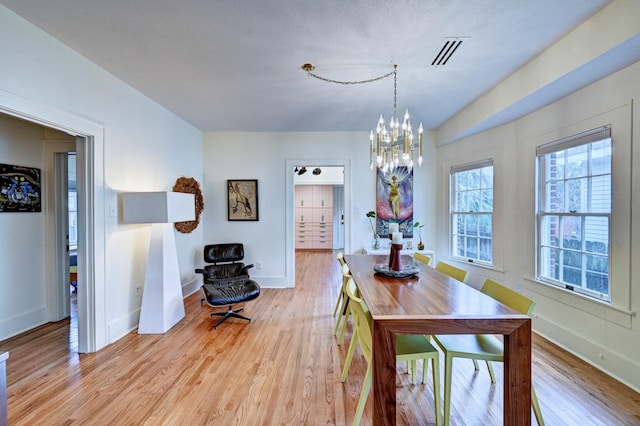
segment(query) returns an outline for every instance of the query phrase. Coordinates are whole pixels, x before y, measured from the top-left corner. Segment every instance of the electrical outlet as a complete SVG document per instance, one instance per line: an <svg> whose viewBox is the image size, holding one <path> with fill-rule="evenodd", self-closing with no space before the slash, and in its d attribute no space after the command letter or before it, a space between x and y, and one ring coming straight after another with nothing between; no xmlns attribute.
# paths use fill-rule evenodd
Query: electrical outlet
<svg viewBox="0 0 640 426"><path fill-rule="evenodd" d="M522 281L518 280L517 282L516 280L516 291L520 293L522 293Z"/></svg>
<svg viewBox="0 0 640 426"><path fill-rule="evenodd" d="M142 291L141 287L136 287L136 297L139 297L141 293L141 289Z"/></svg>
<svg viewBox="0 0 640 426"><path fill-rule="evenodd" d="M256 264L256 269L262 269L262 263L261 261L257 261Z"/></svg>

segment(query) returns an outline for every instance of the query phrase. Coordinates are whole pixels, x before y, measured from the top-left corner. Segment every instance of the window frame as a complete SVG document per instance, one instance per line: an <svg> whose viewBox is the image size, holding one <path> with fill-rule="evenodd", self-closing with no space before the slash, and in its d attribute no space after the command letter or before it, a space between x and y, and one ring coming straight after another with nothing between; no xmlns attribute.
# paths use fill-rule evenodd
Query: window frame
<svg viewBox="0 0 640 426"><path fill-rule="evenodd" d="M77 249L78 239L78 214L77 191L74 187L73 189L69 188L68 191L68 238L69 248L73 250Z"/></svg>
<svg viewBox="0 0 640 426"><path fill-rule="evenodd" d="M488 158L482 160L451 166L449 172L449 227L450 255L452 259L466 262L488 267L494 267L495 257L495 167L493 158ZM462 172L482 169L490 166L492 170L491 187L488 188L480 186L477 190L481 192L491 189L491 211L484 211L464 212L455 210L458 194L456 180L456 175ZM456 240L460 235L455 224L455 217L458 215L472 216L481 216L486 215L490 216L490 237L481 237L479 230L477 237L478 241L477 252L478 256L475 258L458 254ZM482 245L480 241L489 239L491 250L491 257L488 261L480 259ZM465 254L470 254L465 247ZM480 222L480 218L478 217L475 222Z"/></svg>
<svg viewBox="0 0 640 426"><path fill-rule="evenodd" d="M536 280L574 292L607 303L612 303L612 261L611 257L612 239L613 181L614 162L613 157L613 139L611 135L611 125L606 125L542 145L537 147L535 165L536 174L535 229L536 252L535 263ZM547 200L547 183L546 159L549 154L565 151L565 160L567 151L578 147L586 147L588 156L587 171L579 179L586 179L588 200L586 200L588 208L582 212L568 208L565 199L563 210L553 209L542 204ZM588 218L600 218L606 221L607 294L587 288L586 275L590 273L588 267L589 259L604 257L601 253L589 250L588 246L586 225ZM563 259L566 254L577 253L580 260L580 286L552 277L543 274L543 259L545 250L550 252L555 250L559 258ZM580 218L579 237L574 240L580 243L578 248L565 246L564 238L557 241L557 245L553 246L551 242L544 244L543 231L545 219L556 217L558 225L558 236L563 237L564 222L576 218ZM592 169L592 145L608 139L610 151L608 173L594 173ZM608 207L608 211L592 211L594 178L608 176ZM561 259L559 265L558 277L561 278L567 268L576 268L574 264L567 266ZM565 175L555 180L567 183L577 179Z"/></svg>

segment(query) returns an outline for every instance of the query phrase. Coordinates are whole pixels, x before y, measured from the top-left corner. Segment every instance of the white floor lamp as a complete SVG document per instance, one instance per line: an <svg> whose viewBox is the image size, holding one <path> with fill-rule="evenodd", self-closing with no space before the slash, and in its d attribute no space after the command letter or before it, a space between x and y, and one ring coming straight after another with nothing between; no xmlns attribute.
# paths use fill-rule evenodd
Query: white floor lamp
<svg viewBox="0 0 640 426"><path fill-rule="evenodd" d="M123 222L131 224L152 223L147 265L138 330L138 334L161 334L166 332L185 316L181 282L178 262L173 223L191 220L195 220L195 202L193 194L173 192L135 192L137 193L122 193L123 211Z"/></svg>

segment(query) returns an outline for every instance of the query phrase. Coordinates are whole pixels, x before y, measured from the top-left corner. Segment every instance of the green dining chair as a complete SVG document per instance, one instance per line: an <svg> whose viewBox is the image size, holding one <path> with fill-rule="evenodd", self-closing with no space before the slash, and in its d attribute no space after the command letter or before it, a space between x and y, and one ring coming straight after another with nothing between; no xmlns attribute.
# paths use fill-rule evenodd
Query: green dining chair
<svg viewBox="0 0 640 426"><path fill-rule="evenodd" d="M415 252L413 256L415 260L420 261L424 263L429 266L431 266L432 259L430 257L418 252Z"/></svg>
<svg viewBox="0 0 640 426"><path fill-rule="evenodd" d="M452 363L454 358L465 358L474 360L476 370L478 369L476 360L486 360L492 383L495 384L495 376L490 361L503 362L503 343L493 335L435 335L432 337L445 354L444 410L444 424L448 426L450 419L450 409L452 378ZM502 303L523 314L531 316L535 307L535 302L527 297L508 288L491 279L487 279L480 291ZM531 392L532 407L538 424L543 426L544 422L535 391L532 383Z"/></svg>
<svg viewBox="0 0 640 426"><path fill-rule="evenodd" d="M333 315L334 317L337 315L338 309L343 304L346 297L344 293L344 283L343 283L340 290L337 301L335 306ZM336 256L337 260L339 261L341 269L344 264L345 264L344 257L342 252L339 252Z"/></svg>
<svg viewBox="0 0 640 426"><path fill-rule="evenodd" d="M342 286L341 291L344 294L335 326L334 331L334 335L337 335L337 344L341 345L342 343L348 320L351 315L349 307L349 299L346 293L346 286L348 281L351 276L347 263L343 263L341 267L342 282ZM340 327L340 333L337 332Z"/></svg>
<svg viewBox="0 0 640 426"><path fill-rule="evenodd" d="M349 300L349 307L355 324L351 342L346 358L341 379L343 383L347 379L348 372L356 347L356 343L358 343L367 363L367 368L355 414L353 425L359 425L372 381L372 328L373 320L364 300L360 298L353 277L347 280L346 293ZM437 426L442 424L440 405L439 364L439 353L435 347L421 335L396 335L396 346L397 360L411 361L411 377L414 384L416 380L416 360L423 359L423 372L422 383L425 382L429 359L432 363L432 369L434 400L434 407Z"/></svg>
<svg viewBox="0 0 640 426"><path fill-rule="evenodd" d="M469 277L469 272L444 262L440 261L436 264L436 269L441 272L452 277L453 278L464 283L466 283Z"/></svg>

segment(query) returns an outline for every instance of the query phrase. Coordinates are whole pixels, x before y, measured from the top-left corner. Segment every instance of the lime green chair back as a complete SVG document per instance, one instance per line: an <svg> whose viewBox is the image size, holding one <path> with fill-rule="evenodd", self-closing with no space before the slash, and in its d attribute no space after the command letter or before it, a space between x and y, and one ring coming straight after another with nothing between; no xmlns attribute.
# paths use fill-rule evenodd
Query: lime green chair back
<svg viewBox="0 0 640 426"><path fill-rule="evenodd" d="M514 291L491 279L486 279L480 291L488 295L502 303L523 314L531 316L536 306L536 302L521 294Z"/></svg>
<svg viewBox="0 0 640 426"><path fill-rule="evenodd" d="M432 259L430 257L418 252L415 252L413 256L415 260L421 261L429 266L431 266Z"/></svg>
<svg viewBox="0 0 640 426"><path fill-rule="evenodd" d="M344 293L344 278L342 283L336 304L335 306L333 315L336 316L339 308L341 308L342 315L338 316L336 326L336 332L342 317L344 313L344 304L346 301L346 296ZM337 260L338 260L341 267L342 268L346 263L342 252L339 252L336 256Z"/></svg>
<svg viewBox="0 0 640 426"><path fill-rule="evenodd" d="M439 261L436 266L437 270L444 273L461 282L466 283L469 277L469 272L444 262Z"/></svg>
<svg viewBox="0 0 640 426"><path fill-rule="evenodd" d="M370 315L363 300L358 297L357 287L351 277L346 284L346 293L349 300L349 308L354 321L354 331L352 335L352 339L343 371L342 380L344 382L355 348L356 341L360 344L361 351L367 363L367 368L358 403L356 409L353 425L355 426L359 425L366 402L367 397L371 387L372 377L372 335L370 323Z"/></svg>
<svg viewBox="0 0 640 426"><path fill-rule="evenodd" d="M364 355L369 363L371 359L372 337L372 320L371 315L364 301L359 296L359 294L353 278L349 278L347 283L346 292L350 301L349 308L354 319L358 342Z"/></svg>
<svg viewBox="0 0 640 426"><path fill-rule="evenodd" d="M349 299L346 292L347 283L351 276L348 265L347 266L346 262L342 264L341 269L342 280L341 297L339 297L338 302L334 311L334 317L335 315L339 304L340 311L334 329L334 335L337 335L337 344L342 345L347 323L351 313L349 307ZM340 327L340 333L337 332Z"/></svg>

